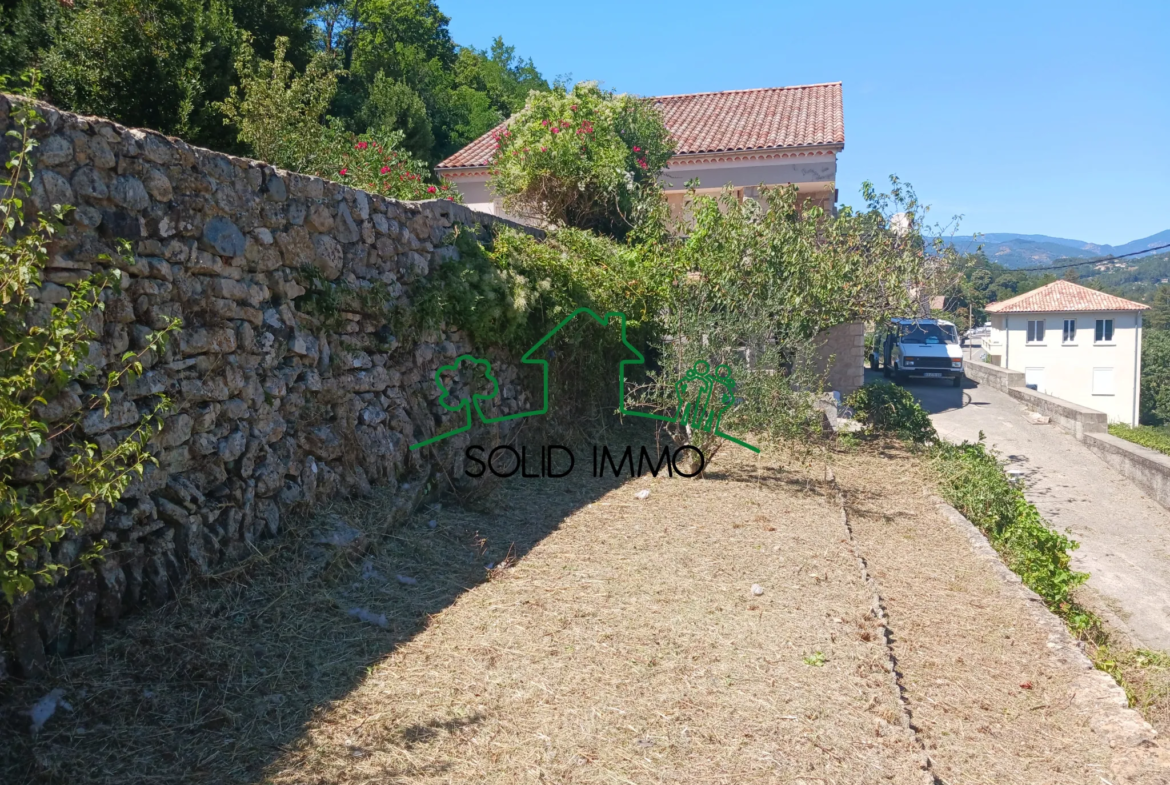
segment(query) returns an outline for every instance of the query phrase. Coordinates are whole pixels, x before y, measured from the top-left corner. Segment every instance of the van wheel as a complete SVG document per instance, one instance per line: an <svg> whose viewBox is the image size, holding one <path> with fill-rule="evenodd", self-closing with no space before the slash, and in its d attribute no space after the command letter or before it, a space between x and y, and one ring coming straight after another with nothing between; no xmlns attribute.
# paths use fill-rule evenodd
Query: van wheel
<svg viewBox="0 0 1170 785"><path fill-rule="evenodd" d="M962 388L964 376L961 374L953 377L953 387L958 388Z"/></svg>

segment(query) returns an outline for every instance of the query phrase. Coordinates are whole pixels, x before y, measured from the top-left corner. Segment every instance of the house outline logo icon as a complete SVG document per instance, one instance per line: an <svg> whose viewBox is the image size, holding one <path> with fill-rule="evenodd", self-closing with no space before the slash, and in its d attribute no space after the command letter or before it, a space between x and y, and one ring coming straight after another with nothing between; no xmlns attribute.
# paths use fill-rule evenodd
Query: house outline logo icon
<svg viewBox="0 0 1170 785"><path fill-rule="evenodd" d="M451 364L440 366L434 373L434 383L442 393L440 404L449 412L465 411L466 421L462 426L409 446L413 451L469 430L473 426L472 409L483 424L489 424L547 414L549 407L549 368L547 360L534 357L535 353L563 328L583 313L604 327L614 318L619 319L622 343L635 358L619 361L618 368L619 411L621 415L689 425L694 430L708 432L758 453L760 449L721 431L723 414L735 403L735 382L727 365L719 365L713 371L705 360L696 362L675 385L678 409L674 417L629 409L626 404L625 377L627 365L645 365L645 356L627 340L627 315L618 311L610 311L600 316L589 307L580 307L562 320L522 356L520 364L540 366L542 377L542 400L540 408L496 417L488 417L480 404L496 397L499 392L499 382L493 374L490 361L467 354L456 357ZM443 383L442 376L445 372L456 372L466 362L481 368L485 380L490 383L490 393L473 393L470 398L457 402L451 400L451 390ZM724 390L716 395L716 387Z"/></svg>

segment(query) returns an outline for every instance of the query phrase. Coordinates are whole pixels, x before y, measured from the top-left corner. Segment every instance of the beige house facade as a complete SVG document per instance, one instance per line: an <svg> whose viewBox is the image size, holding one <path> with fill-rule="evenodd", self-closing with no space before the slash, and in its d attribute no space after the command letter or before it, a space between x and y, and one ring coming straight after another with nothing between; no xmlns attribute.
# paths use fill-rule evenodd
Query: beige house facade
<svg viewBox="0 0 1170 785"><path fill-rule="evenodd" d="M803 204L814 204L832 212L836 201L837 156L844 148L843 107L841 82L823 84L663 96L653 99L676 144L676 153L661 177L667 200L676 216L684 216L686 183L698 180L698 192L716 194L729 185L738 199L758 197L758 186L796 185ZM501 199L489 189L489 169L494 148L494 129L436 166L437 172L456 186L470 208L515 219L505 214Z"/></svg>
<svg viewBox="0 0 1170 785"><path fill-rule="evenodd" d="M1042 393L1107 413L1110 422L1137 425L1140 408L1142 317L1148 306L1061 280L1033 291L987 306L992 329L984 344L988 362L1025 374L1025 384Z"/></svg>

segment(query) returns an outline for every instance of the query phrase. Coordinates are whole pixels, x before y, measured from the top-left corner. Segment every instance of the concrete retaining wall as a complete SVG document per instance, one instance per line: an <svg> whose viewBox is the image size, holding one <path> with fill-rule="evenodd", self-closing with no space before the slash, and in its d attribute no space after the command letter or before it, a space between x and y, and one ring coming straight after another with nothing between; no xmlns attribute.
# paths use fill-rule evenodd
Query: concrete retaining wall
<svg viewBox="0 0 1170 785"><path fill-rule="evenodd" d="M1084 444L1107 464L1129 479L1162 506L1170 509L1170 457L1159 452L1106 433L1087 433L1083 439Z"/></svg>
<svg viewBox="0 0 1170 785"><path fill-rule="evenodd" d="M1022 402L1030 409L1046 416L1073 434L1078 439L1089 433L1105 433L1109 429L1106 413L1076 404L1051 396L1039 393L1025 387L1009 387L1007 393L1012 397Z"/></svg>
<svg viewBox="0 0 1170 785"><path fill-rule="evenodd" d="M1006 392L1013 387L1024 387L1025 381L1025 375L1021 372L1011 371L998 366L971 360L965 360L965 373L967 377L978 383Z"/></svg>

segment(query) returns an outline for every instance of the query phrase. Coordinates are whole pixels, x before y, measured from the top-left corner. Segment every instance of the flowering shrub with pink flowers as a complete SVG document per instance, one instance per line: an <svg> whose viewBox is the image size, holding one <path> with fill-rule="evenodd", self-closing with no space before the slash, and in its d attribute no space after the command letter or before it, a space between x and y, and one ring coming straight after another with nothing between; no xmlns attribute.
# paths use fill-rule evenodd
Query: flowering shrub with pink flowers
<svg viewBox="0 0 1170 785"><path fill-rule="evenodd" d="M603 90L594 82L583 82L568 91L561 89L531 95L526 106L496 133L491 188L503 197L507 211L541 220L553 226L571 226L622 238L661 207L661 188L658 178L675 149L657 109L650 100Z"/></svg>
<svg viewBox="0 0 1170 785"><path fill-rule="evenodd" d="M401 132L396 132L383 140L368 134L349 137L337 155L334 171L320 174L334 180L368 192L403 200L448 199L452 201L463 201L459 193L444 182L437 183L428 179L426 163L414 159L400 148Z"/></svg>

